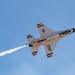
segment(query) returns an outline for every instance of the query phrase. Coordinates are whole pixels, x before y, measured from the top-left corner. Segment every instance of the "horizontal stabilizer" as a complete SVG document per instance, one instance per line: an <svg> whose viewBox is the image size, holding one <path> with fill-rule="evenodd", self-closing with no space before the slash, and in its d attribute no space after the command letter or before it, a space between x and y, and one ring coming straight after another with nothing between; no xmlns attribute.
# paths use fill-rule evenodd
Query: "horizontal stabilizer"
<svg viewBox="0 0 75 75"><path fill-rule="evenodd" d="M29 42L30 43L36 41L37 39L33 37L33 36L29 34L28 36L27 34L27 38Z"/></svg>
<svg viewBox="0 0 75 75"><path fill-rule="evenodd" d="M33 46L31 49L33 56L37 55L38 50L39 46L40 45L35 45L37 46Z"/></svg>

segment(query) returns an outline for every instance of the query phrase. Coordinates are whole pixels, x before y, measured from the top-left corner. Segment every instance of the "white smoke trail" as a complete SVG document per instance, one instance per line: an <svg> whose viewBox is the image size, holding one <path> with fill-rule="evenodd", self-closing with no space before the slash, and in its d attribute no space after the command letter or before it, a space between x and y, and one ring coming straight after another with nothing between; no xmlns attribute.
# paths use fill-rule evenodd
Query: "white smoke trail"
<svg viewBox="0 0 75 75"><path fill-rule="evenodd" d="M0 53L0 56L5 56L3 55L9 54L18 50L28 46L29 45L26 45L22 46L12 49L5 51Z"/></svg>

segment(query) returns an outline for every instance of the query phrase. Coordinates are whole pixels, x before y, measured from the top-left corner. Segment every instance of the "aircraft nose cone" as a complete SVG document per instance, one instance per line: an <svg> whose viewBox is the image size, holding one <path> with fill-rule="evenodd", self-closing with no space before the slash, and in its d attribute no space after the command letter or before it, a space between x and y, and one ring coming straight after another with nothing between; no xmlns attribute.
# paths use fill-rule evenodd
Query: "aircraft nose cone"
<svg viewBox="0 0 75 75"><path fill-rule="evenodd" d="M75 32L75 28L72 28L73 32Z"/></svg>

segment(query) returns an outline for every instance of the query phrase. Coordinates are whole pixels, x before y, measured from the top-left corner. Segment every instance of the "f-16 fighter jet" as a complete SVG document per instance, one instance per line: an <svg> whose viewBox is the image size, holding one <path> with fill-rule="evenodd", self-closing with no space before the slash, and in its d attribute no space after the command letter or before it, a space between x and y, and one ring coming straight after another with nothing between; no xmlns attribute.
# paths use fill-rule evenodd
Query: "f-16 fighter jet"
<svg viewBox="0 0 75 75"><path fill-rule="evenodd" d="M38 26L37 27L40 33L41 38L40 36L40 38L36 38L29 34L28 36L27 34L27 38L29 42L29 47L31 47L31 50L34 57L36 54L37 54L39 46L43 45L44 46L47 57L47 58L52 57L54 50L55 47L57 42L58 41L62 38L74 32L75 32L75 28L68 29L66 30L58 31L54 31L45 26L41 23L40 23L36 25Z"/></svg>

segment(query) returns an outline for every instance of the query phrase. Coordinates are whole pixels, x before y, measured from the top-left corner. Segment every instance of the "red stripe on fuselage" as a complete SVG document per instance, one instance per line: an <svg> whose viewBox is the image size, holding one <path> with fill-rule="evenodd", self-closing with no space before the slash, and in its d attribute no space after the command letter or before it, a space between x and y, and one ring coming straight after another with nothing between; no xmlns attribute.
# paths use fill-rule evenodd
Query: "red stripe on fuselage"
<svg viewBox="0 0 75 75"><path fill-rule="evenodd" d="M38 40L38 43L45 41L47 39L41 39L43 40Z"/></svg>

